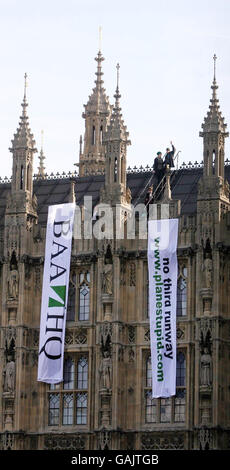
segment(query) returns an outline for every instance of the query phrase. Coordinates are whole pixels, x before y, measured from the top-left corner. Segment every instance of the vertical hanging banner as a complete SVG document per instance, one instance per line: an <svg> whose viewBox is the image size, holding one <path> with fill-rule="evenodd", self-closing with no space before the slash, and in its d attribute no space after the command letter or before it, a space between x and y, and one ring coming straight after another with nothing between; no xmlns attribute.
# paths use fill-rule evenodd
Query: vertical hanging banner
<svg viewBox="0 0 230 470"><path fill-rule="evenodd" d="M38 369L38 381L54 384L61 382L63 379L63 363L64 351L65 329L69 279L73 225L75 207L75 203L69 203L50 206L48 212L44 269L41 310L39 350Z"/></svg>
<svg viewBox="0 0 230 470"><path fill-rule="evenodd" d="M176 392L176 310L177 288L177 257L178 219L164 219L162 220L150 220L148 223L148 261L149 283L149 307L150 329L151 353L152 375L152 396L153 398L174 396Z"/></svg>

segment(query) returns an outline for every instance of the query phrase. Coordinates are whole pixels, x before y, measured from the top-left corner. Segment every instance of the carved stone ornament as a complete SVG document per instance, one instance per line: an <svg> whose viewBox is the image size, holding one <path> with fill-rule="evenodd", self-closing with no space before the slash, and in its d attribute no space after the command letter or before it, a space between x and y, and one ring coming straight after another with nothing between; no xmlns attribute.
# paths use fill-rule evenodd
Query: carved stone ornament
<svg viewBox="0 0 230 470"><path fill-rule="evenodd" d="M104 265L104 268L102 274L102 292L109 295L112 295L112 288L113 270L112 265L106 264L108 265Z"/></svg>
<svg viewBox="0 0 230 470"><path fill-rule="evenodd" d="M7 285L8 283L8 298L11 299L16 300L18 297L18 292L19 276L18 271L15 269L9 271L8 280Z"/></svg>
<svg viewBox="0 0 230 470"><path fill-rule="evenodd" d="M101 431L99 435L99 439L98 446L100 450L109 450L111 446L111 433L108 431L104 431L106 430L102 431Z"/></svg>
<svg viewBox="0 0 230 470"><path fill-rule="evenodd" d="M15 362L10 358L9 363L8 361L4 370L4 392L14 392L15 388Z"/></svg>
<svg viewBox="0 0 230 470"><path fill-rule="evenodd" d="M173 435L166 437L158 437L157 435L149 434L143 434L141 438L141 449L144 450L183 450L184 448L184 440L182 435L174 436Z"/></svg>
<svg viewBox="0 0 230 470"><path fill-rule="evenodd" d="M204 287L210 289L212 288L212 280L213 264L212 259L208 258L206 258L203 263L204 284Z"/></svg>
<svg viewBox="0 0 230 470"><path fill-rule="evenodd" d="M208 450L212 448L213 446L213 438L211 430L207 429L204 428L199 431L199 437L198 435L199 442L199 446L201 450Z"/></svg>
<svg viewBox="0 0 230 470"><path fill-rule="evenodd" d="M203 386L211 386L212 382L212 376L211 372L212 366L212 360L211 356L208 351L208 348L206 347L205 346L203 354L201 355L200 364L200 384Z"/></svg>
<svg viewBox="0 0 230 470"><path fill-rule="evenodd" d="M84 450L85 448L85 436L69 436L67 433L66 436L45 436L44 443L44 448L48 450Z"/></svg>
<svg viewBox="0 0 230 470"><path fill-rule="evenodd" d="M107 389L107 390L111 388L111 383L112 379L111 375L112 371L112 362L110 357L106 357L105 355L101 361L99 371L101 379L101 387ZM106 351L105 354L108 354Z"/></svg>

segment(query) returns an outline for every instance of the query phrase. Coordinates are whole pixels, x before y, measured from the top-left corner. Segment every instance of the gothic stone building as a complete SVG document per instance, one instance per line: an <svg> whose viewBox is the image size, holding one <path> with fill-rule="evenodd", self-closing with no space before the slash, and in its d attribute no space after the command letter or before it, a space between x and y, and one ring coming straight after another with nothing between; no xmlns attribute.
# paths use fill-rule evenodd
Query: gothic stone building
<svg viewBox="0 0 230 470"><path fill-rule="evenodd" d="M147 239L132 239L73 239L65 345L64 381L54 387L37 381L38 348L47 212L48 205L74 201L82 208L82 225L84 220L83 196L92 196L94 207L100 201L110 203L113 209L119 203L123 219L130 205L144 200L143 190L151 175L151 168L126 168L126 155L129 137L121 115L119 87L117 83L114 107L109 102L102 81L102 55L100 50L96 58L97 66L95 86L84 109L85 129L84 142L80 139L79 173L46 176L42 149L38 174L33 176L33 163L36 144L28 122L26 92L22 104L22 115L10 149L13 160L12 179L0 181L0 449L151 449L230 449L230 307L229 294L230 272L230 209L229 190L230 168L224 160L225 138L229 135L218 105L216 77L214 73L211 102L200 133L203 140L203 163L184 165L172 174L169 186L169 176L157 202L159 210L162 203L169 203L170 216L179 217L177 311L177 370L176 397L151 400L151 374L148 300Z"/></svg>

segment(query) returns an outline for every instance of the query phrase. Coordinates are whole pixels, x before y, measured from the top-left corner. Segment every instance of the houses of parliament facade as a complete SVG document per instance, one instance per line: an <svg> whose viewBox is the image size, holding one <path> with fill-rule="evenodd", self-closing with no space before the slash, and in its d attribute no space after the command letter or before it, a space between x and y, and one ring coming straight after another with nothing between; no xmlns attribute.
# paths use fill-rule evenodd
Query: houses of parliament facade
<svg viewBox="0 0 230 470"><path fill-rule="evenodd" d="M22 103L22 114L10 148L12 155L12 178L0 182L0 449L92 450L230 449L230 204L229 193L230 167L224 156L225 143L228 133L219 107L215 69L208 112L203 122L200 135L203 140L203 162L185 165L166 177L166 184L156 202L159 211L162 203L169 205L170 217L179 217L178 250L177 317L177 354L176 395L170 398L151 399L151 366L148 297L147 238L117 239L73 238L65 342L64 367L64 380L58 385L49 385L37 381L40 316L47 216L48 205L76 202L81 209L82 227L85 219L84 196L91 196L94 208L100 202L110 204L113 210L119 205L123 219L131 204L144 201L144 190L152 174L151 168L127 168L126 159L128 146L131 142L121 112L119 82L116 87L114 105L111 105L103 86L102 55L100 50L96 57L96 77L95 84L84 110L85 129L84 140L80 139L79 170L67 175L47 175L45 171L45 156L42 148L39 157L39 167L36 175L34 168L35 140L29 126L26 91Z"/></svg>

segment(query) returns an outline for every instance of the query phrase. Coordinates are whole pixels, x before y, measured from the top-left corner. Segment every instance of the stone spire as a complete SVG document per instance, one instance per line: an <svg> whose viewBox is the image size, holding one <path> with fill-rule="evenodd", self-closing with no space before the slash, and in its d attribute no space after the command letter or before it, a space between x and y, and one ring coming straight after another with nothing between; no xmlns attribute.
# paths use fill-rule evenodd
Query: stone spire
<svg viewBox="0 0 230 470"><path fill-rule="evenodd" d="M29 122L27 114L27 108L28 106L26 94L27 82L27 74L25 74L24 95L22 105L22 114L20 118L19 125L12 141L12 145L10 149L13 155L13 169L11 189L11 195L8 202L7 210L10 211L10 206L15 206L17 211L22 211L32 215L32 217L36 217L36 197L33 193L33 158L35 152L37 152L35 141L29 126Z"/></svg>
<svg viewBox="0 0 230 470"><path fill-rule="evenodd" d="M118 63L116 67L117 69L117 83L116 90L114 96L115 100L115 104L113 108L113 110L106 134L104 141L105 139L105 141L120 140L126 143L126 145L127 145L131 144L130 140L128 140L129 133L127 132L127 128L124 124L124 120L122 119L122 115L121 111L120 102L121 95L119 89L119 74L120 66Z"/></svg>
<svg viewBox="0 0 230 470"><path fill-rule="evenodd" d="M103 87L103 82L102 78L103 74L102 69L102 62L105 61L100 49L95 59L97 63L97 71L95 72L96 78L95 82L96 86L93 89L92 93L89 97L88 101L86 105L84 105L85 109L85 113L82 114L85 119L87 113L96 113L96 114L109 112L110 110L109 98L106 95L105 89Z"/></svg>
<svg viewBox="0 0 230 470"><path fill-rule="evenodd" d="M105 162L105 149L103 143L103 137L106 130L111 115L112 107L109 102L109 98L106 94L103 84L102 75L103 77L102 66L103 58L100 48L95 59L97 63L97 65L95 85L86 105L84 105L85 110L82 116L85 120L84 148L82 153L80 153L79 162L79 175L84 176L88 174L95 174L98 172L104 172Z"/></svg>
<svg viewBox="0 0 230 470"><path fill-rule="evenodd" d="M105 194L107 199L114 203L119 203L126 204L128 199L130 203L130 191L128 191L129 195L127 199L126 178L126 160L127 146L131 144L126 126L122 117L120 102L121 95L119 89L119 71L120 67L117 63L117 84L114 97L115 99L115 103L107 130L104 137L104 142L106 146L106 161L105 184Z"/></svg>
<svg viewBox="0 0 230 470"><path fill-rule="evenodd" d="M217 92L218 86L216 80L216 61L217 57L215 53L213 58L214 62L214 72L213 81L211 86L212 92L212 96L210 102L209 109L207 115L204 119L204 123L202 125L203 130L200 134L203 138L203 134L209 132L209 133L214 132L219 132L223 133L225 137L229 135L226 131L227 124L224 122L224 118L220 110L219 101L217 97Z"/></svg>
<svg viewBox="0 0 230 470"><path fill-rule="evenodd" d="M12 152L16 149L28 149L33 152L36 152L35 143L34 137L29 127L29 123L27 113L27 106L28 106L26 94L27 82L27 74L25 73L24 77L25 81L24 86L24 95L23 100L21 105L22 107L22 114L20 117L19 125L12 141L12 146L10 149L11 153Z"/></svg>
<svg viewBox="0 0 230 470"><path fill-rule="evenodd" d="M209 109L207 115L204 119L202 126L202 131L199 135L203 138L204 146L203 144L204 156L204 176L210 176L214 174L216 176L220 176L224 178L224 152L225 138L229 135L226 129L227 125L224 121L224 117L222 115L220 110L219 101L217 97L217 92L218 86L216 80L216 57L215 53L213 58L214 62L214 75L212 84L211 88L212 90L212 96L210 102Z"/></svg>
<svg viewBox="0 0 230 470"><path fill-rule="evenodd" d="M45 157L43 149L43 144L44 132L42 129L41 134L41 148L39 158L38 156L39 160L38 175L36 175L40 178L44 178L45 176L45 168L44 163Z"/></svg>

